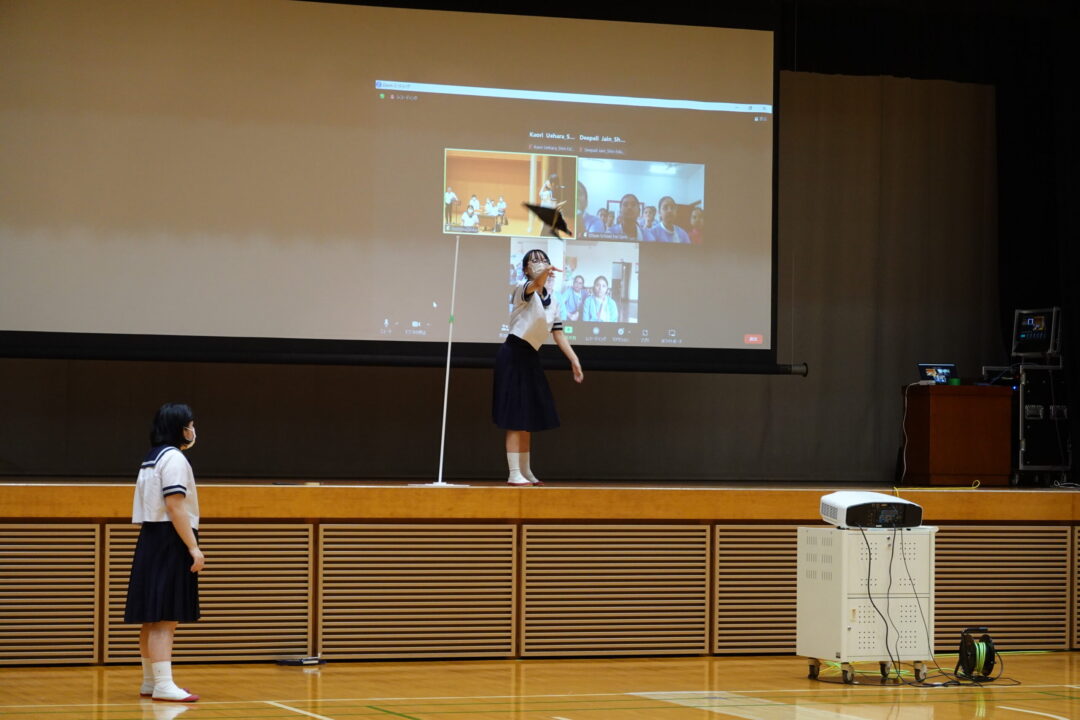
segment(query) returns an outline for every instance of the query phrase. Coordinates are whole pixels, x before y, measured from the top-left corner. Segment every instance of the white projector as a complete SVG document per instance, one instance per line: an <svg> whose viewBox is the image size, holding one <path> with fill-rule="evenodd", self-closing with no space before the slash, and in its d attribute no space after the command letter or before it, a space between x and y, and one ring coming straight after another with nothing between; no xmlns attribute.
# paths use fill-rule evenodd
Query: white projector
<svg viewBox="0 0 1080 720"><path fill-rule="evenodd" d="M820 501L820 511L822 519L829 523L843 527L866 528L893 528L916 527L922 525L922 507L912 502L898 497L881 493L860 491L840 491L823 496Z"/></svg>

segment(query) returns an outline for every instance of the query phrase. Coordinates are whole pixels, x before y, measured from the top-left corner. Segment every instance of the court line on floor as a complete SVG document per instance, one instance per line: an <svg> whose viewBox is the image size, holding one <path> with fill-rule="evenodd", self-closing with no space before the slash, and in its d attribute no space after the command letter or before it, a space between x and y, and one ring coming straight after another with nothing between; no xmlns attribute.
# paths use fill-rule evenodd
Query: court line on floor
<svg viewBox="0 0 1080 720"><path fill-rule="evenodd" d="M799 702L804 706L835 704L852 706L856 705L950 703L973 701L1029 701L1046 700L1048 696L1057 699L1057 695L1031 686L1002 688L938 688L916 695L909 692L898 695L894 692L875 692L894 688L874 686L860 691L842 691L830 689L808 690L797 696L786 694L770 700L767 693L741 693L719 690L691 691L687 690L645 693L497 696L486 696L397 699L392 706L416 711L450 714L461 711L453 708L493 707L521 703L527 704L531 712L557 711L572 704L576 710L589 711L603 709L595 706L632 701L636 697L673 702L706 710L724 707L745 707L788 706ZM1060 696L1069 700L1076 699L1070 696ZM714 704L718 699L724 705Z"/></svg>
<svg viewBox="0 0 1080 720"><path fill-rule="evenodd" d="M686 697L686 690L647 698L636 694L627 694L628 701L635 697L660 703L665 707L680 706L709 712L724 713L755 720L763 720L762 711L768 713L783 710L782 717L786 718L796 704L810 717L825 720L829 718L846 718L850 720L866 720L864 716L855 714L858 706L901 705L934 705L945 703L984 701L983 697L951 694L951 697L940 697L941 693L932 693L937 697L909 698L903 699L876 695L871 699L860 693L836 700L817 698L804 698L813 704L849 706L845 711L812 707L805 704L769 700L762 698L739 696L720 697L722 691L711 691L705 698L696 693L694 697ZM640 710L661 710L661 705L643 706L542 708L538 707L496 708L489 703L484 707L478 707L479 703L463 702L448 705L405 701L399 709L423 715L453 716L465 713L484 712L539 713L570 710L589 713ZM725 700L725 704L713 705L708 703L716 699ZM1033 698L1016 698L1016 700L1046 700L1042 697ZM413 716L397 713L401 716L418 720ZM497 703L508 706L514 703Z"/></svg>
<svg viewBox="0 0 1080 720"><path fill-rule="evenodd" d="M600 707L584 708L578 707L573 710L588 713L621 711L661 710L667 708L684 708L716 713L752 720L788 720L795 705L788 703L741 697L718 698L719 693L714 691L712 695L702 700L724 699L730 701L722 705L704 705L696 703L693 698L685 698L680 702L673 695L656 698L636 696L640 700L651 700L658 705L607 708ZM514 716L524 713L542 713L560 710L523 707L503 710L490 707L468 707L467 702L456 709L434 708L413 709L407 705L400 709L426 717L432 716L449 717L465 714L501 712L509 712ZM798 705L799 710L810 720L824 720L836 718L847 720L868 720L867 716L859 714L858 707L826 709ZM894 705L896 700L878 699L869 702L850 696L846 705ZM408 720L422 720L417 715L394 711L368 704L367 708ZM901 704L921 705L945 703L954 704L958 699L940 698L912 700ZM1068 720L1061 716L1044 714L1054 720ZM749 700L749 703L732 703L731 700Z"/></svg>
<svg viewBox="0 0 1080 720"><path fill-rule="evenodd" d="M626 702L637 698L663 704L647 706L589 707L557 707L553 708L529 707L510 707L518 702L486 702L430 703L405 701L394 708L403 712L388 711L386 707L366 706L413 720L420 720L405 712L423 715L451 716L479 712L541 713L570 710L588 713L639 710L659 710L663 707L677 706L759 720L782 710L781 717L787 718L793 706L798 705L808 717L823 720L830 718L846 718L850 720L865 720L864 716L859 714L858 706L901 705L930 705L985 701L982 690L978 696L951 694L943 698L941 693L932 693L933 697L907 698L888 697L882 694L876 694L868 698L864 692L835 699L816 697L804 697L810 704L776 701L758 697L726 695L721 691L710 691L708 695L680 691L643 696L638 694L626 694ZM1044 697L1015 697L1014 700L1046 700ZM828 710L812 705L831 706ZM723 704L711 704L716 700L722 700ZM834 705L847 706L843 711Z"/></svg>
<svg viewBox="0 0 1080 720"><path fill-rule="evenodd" d="M693 708L713 713L722 714L754 720L772 717L790 716L793 704L758 698L752 698L725 691L715 691L707 697L686 697L684 693L634 693L640 697L684 707ZM864 716L811 707L798 707L799 716L808 720L828 720L833 717L842 720L868 720ZM740 701L759 700L751 704L738 704L724 703L713 706L697 704L702 701L716 699L727 701L734 700ZM781 711L779 716L776 711Z"/></svg>
<svg viewBox="0 0 1080 720"><path fill-rule="evenodd" d="M447 700L527 699L541 698L615 697L646 694L640 691L605 693L576 693L516 695L429 696L360 697L352 698L309 698L281 699L273 702L292 703L317 702L365 702ZM745 694L756 693L760 695L827 692L837 690L804 688L798 689L717 690L647 691L655 693L690 694L706 695L718 692ZM110 707L140 706L137 701L117 703L20 704L16 705L0 705L0 710L21 708ZM259 704L269 702L259 699L223 701L200 700L196 706ZM1059 684L1026 684L1017 688L1014 692L1042 688L1076 688L1080 686ZM936 691L958 692L991 689L1000 691L1013 690L1009 688L990 688L985 686L981 688L958 687L954 688L932 688ZM866 690L895 692L900 691L910 691L909 687L892 685L872 686L866 685Z"/></svg>
<svg viewBox="0 0 1080 720"><path fill-rule="evenodd" d="M311 717L317 720L334 720L326 716L291 707L280 702L274 701L260 701L265 704Z"/></svg>
<svg viewBox="0 0 1080 720"><path fill-rule="evenodd" d="M1000 706L999 704L998 708L1036 715L1051 718L1055 720L1069 720L1069 719L1061 716L1043 712L1023 709L1007 706Z"/></svg>
<svg viewBox="0 0 1080 720"><path fill-rule="evenodd" d="M403 718L406 720L422 720L413 716L396 712L372 705L368 705L367 707L396 717Z"/></svg>

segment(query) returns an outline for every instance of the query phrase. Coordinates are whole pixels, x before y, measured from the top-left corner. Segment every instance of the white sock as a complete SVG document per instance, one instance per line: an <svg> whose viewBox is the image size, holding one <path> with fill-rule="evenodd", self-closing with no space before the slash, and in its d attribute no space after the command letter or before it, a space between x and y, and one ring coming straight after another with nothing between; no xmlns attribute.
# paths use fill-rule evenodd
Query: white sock
<svg viewBox="0 0 1080 720"><path fill-rule="evenodd" d="M140 695L149 695L153 693L155 684L152 664L149 658L141 657L142 669L142 682L140 688Z"/></svg>
<svg viewBox="0 0 1080 720"><path fill-rule="evenodd" d="M520 466L520 459L523 453L507 452L507 459L509 470L508 484L517 485L528 485L532 483L521 473Z"/></svg>
<svg viewBox="0 0 1080 720"><path fill-rule="evenodd" d="M535 484L541 481L532 473L530 466L530 452L520 453L520 472L530 483Z"/></svg>
<svg viewBox="0 0 1080 720"><path fill-rule="evenodd" d="M153 698L164 698L178 700L186 697L190 694L176 685L172 679L171 661L152 662L152 669L154 680Z"/></svg>

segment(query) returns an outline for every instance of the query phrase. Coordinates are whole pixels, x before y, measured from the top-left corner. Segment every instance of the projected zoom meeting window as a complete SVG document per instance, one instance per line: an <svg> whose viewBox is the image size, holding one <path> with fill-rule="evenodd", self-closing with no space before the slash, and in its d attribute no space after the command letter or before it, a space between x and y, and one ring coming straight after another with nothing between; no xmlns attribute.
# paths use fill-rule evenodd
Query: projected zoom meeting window
<svg viewBox="0 0 1080 720"><path fill-rule="evenodd" d="M650 270L640 262L639 243L698 245L704 243L704 164L575 157L571 156L456 149L445 150L445 190L442 201L443 231L448 234L504 235L508 249L508 303L515 287L525 281L521 263L526 252L539 246L563 272L549 276L548 289L571 336L581 334L586 341L630 342L630 335L624 327L600 329L599 324L638 324L641 274ZM562 210L570 233L567 239L552 238L552 231L524 206L530 204Z"/></svg>
<svg viewBox="0 0 1080 720"><path fill-rule="evenodd" d="M395 343L352 349L400 358L399 341L432 344L405 354L441 358L445 340L488 345L498 342L522 251L545 246L559 268L553 286L565 326L581 343L750 351L766 362L773 348L773 34L768 31L414 10L324 3L267 3L256 27L230 15L213 38L200 35L200 3L176 3L178 16L167 27L120 4L101 3L92 25L65 3L21 3L17 31L26 35L7 64L37 69L14 113L0 113L0 133L22 160L0 168L0 331L71 333L63 342L100 344L97 334ZM174 65L145 48L188 41L201 43L215 63ZM571 234L555 241L522 204L561 208ZM77 57L85 93L63 93L71 57ZM293 54L288 38L322 38L319 52ZM243 86L239 94L212 92L223 68ZM231 39L246 32L270 55L243 53ZM114 93L116 67L141 67L143 71ZM50 38L59 33L70 53L50 53ZM136 155L99 151L135 143ZM272 343L274 355L293 352L292 343ZM558 45L557 71L550 65L553 42ZM178 93L192 100L181 109L173 102Z"/></svg>

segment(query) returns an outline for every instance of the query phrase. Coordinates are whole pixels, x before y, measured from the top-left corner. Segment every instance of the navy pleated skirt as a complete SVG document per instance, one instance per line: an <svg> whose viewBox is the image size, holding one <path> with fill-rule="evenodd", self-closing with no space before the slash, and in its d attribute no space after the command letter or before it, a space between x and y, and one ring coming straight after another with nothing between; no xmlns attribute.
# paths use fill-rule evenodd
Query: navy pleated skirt
<svg viewBox="0 0 1080 720"><path fill-rule="evenodd" d="M550 388L539 360L539 354L527 341L510 334L499 350L495 363L492 416L494 422L498 427L508 430L539 431L558 427L560 423Z"/></svg>
<svg viewBox="0 0 1080 720"><path fill-rule="evenodd" d="M198 587L198 573L191 572L192 558L186 546L170 522L143 522L141 528L134 554L129 582L124 621L128 623L143 623L164 621L193 622L200 618Z"/></svg>

